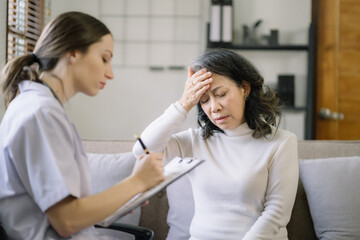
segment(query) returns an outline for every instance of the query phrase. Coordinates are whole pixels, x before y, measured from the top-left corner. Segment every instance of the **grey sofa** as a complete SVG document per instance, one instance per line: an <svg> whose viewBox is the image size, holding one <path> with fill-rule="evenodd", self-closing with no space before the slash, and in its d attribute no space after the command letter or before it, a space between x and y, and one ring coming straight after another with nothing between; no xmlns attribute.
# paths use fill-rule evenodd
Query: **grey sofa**
<svg viewBox="0 0 360 240"><path fill-rule="evenodd" d="M360 156L360 141L325 141L310 140L306 141L299 141L298 147L299 155L299 159L307 160L305 159L312 159L336 157ZM315 233L314 226L310 212L306 194L301 179L300 179L296 198L290 222L287 227L288 231L288 236L290 240L316 240L317 238ZM169 228L166 222L166 218L168 209L168 203L165 190L151 199L149 204L141 209L140 225L154 230L155 234L155 240L161 240L165 239ZM134 141L124 141L116 140L112 141L108 140L84 140L83 143L86 151L93 153L115 153L131 151Z"/></svg>

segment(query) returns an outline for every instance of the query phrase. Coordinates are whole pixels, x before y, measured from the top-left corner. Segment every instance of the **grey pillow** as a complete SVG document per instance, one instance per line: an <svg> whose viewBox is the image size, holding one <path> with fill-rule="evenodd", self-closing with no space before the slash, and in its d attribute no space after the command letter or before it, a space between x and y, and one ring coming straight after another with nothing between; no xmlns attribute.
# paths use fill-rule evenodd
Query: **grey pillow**
<svg viewBox="0 0 360 240"><path fill-rule="evenodd" d="M167 195L169 207L167 218L167 224L169 225L169 229L168 234L166 240L188 240L190 237L189 229L194 213L194 203L192 189L191 184L189 178L185 175L167 187Z"/></svg>
<svg viewBox="0 0 360 240"><path fill-rule="evenodd" d="M132 153L133 152L123 152L125 153L109 154L103 154L87 153L90 167L91 179L91 194L95 194L99 192L103 191L109 188L129 176L132 172L136 159ZM116 221L116 222L129 224L134 225L138 225L140 220L141 208L136 208L132 214L128 214Z"/></svg>
<svg viewBox="0 0 360 240"><path fill-rule="evenodd" d="M316 159L300 160L300 177L306 193L311 215L313 220L316 234L319 239L334 239L338 240L349 239L360 239L360 157L342 157L338 158Z"/></svg>

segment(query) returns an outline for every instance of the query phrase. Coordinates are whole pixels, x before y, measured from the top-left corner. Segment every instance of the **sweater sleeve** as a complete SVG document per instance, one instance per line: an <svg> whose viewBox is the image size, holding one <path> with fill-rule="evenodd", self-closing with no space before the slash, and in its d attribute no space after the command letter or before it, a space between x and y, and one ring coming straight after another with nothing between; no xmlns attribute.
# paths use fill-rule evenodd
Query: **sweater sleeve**
<svg viewBox="0 0 360 240"><path fill-rule="evenodd" d="M267 191L264 204L264 209L261 215L242 240L269 239L275 239L279 235L284 235L283 231L286 231L286 226L290 219L292 210L295 200L297 189L299 175L297 143L296 135L292 134L279 147L270 163L268 168L269 174Z"/></svg>
<svg viewBox="0 0 360 240"><path fill-rule="evenodd" d="M181 142L191 142L190 137L189 140L185 131L177 135L179 136L174 135L175 132L179 125L183 123L187 116L187 112L177 101L175 104L171 104L169 108L165 110L165 112L148 126L144 130L141 135L142 140L150 152L163 152L165 156L165 161L171 160L173 157L178 156L182 157L185 154L183 153L192 150L183 148ZM136 142L133 148L133 152L136 157L140 156L144 152L139 142ZM185 146L191 146L191 144L185 144Z"/></svg>

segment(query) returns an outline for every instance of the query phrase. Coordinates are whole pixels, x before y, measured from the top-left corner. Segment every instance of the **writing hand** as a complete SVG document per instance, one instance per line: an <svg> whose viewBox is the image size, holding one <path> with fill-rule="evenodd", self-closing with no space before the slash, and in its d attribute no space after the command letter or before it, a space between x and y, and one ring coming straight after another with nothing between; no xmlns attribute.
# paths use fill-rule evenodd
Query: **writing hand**
<svg viewBox="0 0 360 240"><path fill-rule="evenodd" d="M151 152L148 154L144 154L142 155L136 160L132 175L136 175L135 176L138 180L138 184L142 187L142 191L144 191L156 185L160 182L164 180L163 165L163 154L161 153L151 153Z"/></svg>

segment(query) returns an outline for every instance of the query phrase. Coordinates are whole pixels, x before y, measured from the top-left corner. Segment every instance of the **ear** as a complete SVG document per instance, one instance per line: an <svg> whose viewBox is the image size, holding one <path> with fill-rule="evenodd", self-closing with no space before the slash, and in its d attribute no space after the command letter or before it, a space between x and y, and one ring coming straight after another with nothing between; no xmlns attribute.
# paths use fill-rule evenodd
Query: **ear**
<svg viewBox="0 0 360 240"><path fill-rule="evenodd" d="M68 61L68 63L73 64L75 63L77 58L78 52L76 51L70 51L72 52L67 52L66 55L66 57Z"/></svg>
<svg viewBox="0 0 360 240"><path fill-rule="evenodd" d="M244 90L244 94L247 98L250 94L251 90L251 84L248 82L244 80L242 82L242 87Z"/></svg>

